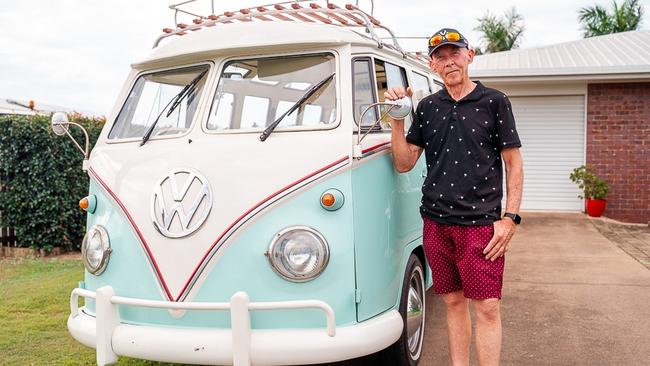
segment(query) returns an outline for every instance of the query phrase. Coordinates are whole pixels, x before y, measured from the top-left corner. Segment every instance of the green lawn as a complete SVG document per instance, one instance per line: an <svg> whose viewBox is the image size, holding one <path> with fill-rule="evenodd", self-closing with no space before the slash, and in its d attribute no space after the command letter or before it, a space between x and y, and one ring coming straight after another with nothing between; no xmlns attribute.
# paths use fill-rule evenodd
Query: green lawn
<svg viewBox="0 0 650 366"><path fill-rule="evenodd" d="M0 365L95 365L95 351L78 343L68 333L66 323L69 313L69 294L83 276L83 265L79 259L28 259L12 260L0 259ZM121 357L118 365L165 365L160 363L136 360Z"/></svg>

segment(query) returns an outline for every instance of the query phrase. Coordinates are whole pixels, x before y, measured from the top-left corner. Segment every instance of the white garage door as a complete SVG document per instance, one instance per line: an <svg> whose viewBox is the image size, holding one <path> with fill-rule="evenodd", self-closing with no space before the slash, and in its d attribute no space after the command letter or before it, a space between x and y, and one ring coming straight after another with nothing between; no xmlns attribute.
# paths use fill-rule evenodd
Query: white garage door
<svg viewBox="0 0 650 366"><path fill-rule="evenodd" d="M577 197L581 192L569 178L570 171L584 163L585 115L585 96L511 97L515 119L522 144L521 150L524 162L524 189L522 201L522 210L581 210L583 206L582 200Z"/></svg>

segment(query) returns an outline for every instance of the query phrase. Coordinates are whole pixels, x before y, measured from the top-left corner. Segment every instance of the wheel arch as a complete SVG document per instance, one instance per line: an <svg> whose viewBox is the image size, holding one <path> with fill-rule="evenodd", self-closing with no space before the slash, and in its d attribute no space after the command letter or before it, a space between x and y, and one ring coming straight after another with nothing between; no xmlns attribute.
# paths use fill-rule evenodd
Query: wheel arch
<svg viewBox="0 0 650 366"><path fill-rule="evenodd" d="M420 261L422 265L424 270L424 275L425 285L426 287L428 283L431 276L428 270L428 265L425 254L424 249L422 245L421 245L414 247L410 254L413 254L417 256Z"/></svg>
<svg viewBox="0 0 650 366"><path fill-rule="evenodd" d="M426 257L423 246L421 237L416 240L408 244L404 249L400 265L401 271L400 271L402 279L407 269L408 261L411 254L414 254L420 261L423 267L424 271L425 290L427 290L432 286L431 273ZM400 300L400 296L404 283L402 282L399 286L399 290L397 293L394 309L399 309Z"/></svg>

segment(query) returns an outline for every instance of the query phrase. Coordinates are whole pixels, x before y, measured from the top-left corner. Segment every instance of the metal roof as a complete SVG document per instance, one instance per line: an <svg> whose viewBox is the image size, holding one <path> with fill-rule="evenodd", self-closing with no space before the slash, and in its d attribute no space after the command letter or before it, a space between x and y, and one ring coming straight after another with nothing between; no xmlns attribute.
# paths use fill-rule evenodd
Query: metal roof
<svg viewBox="0 0 650 366"><path fill-rule="evenodd" d="M470 76L478 78L508 78L531 77L568 76L601 76L628 77L632 74L650 74L650 30L638 30L593 37L575 41L535 48L514 50L477 56L470 66Z"/></svg>
<svg viewBox="0 0 650 366"><path fill-rule="evenodd" d="M0 115L6 114L17 115L48 115L54 112L60 111L62 112L71 113L75 112L72 109L54 105L39 103L41 102L36 102L33 109L29 108L30 101L20 99L0 98ZM90 113L87 115L95 115Z"/></svg>
<svg viewBox="0 0 650 366"><path fill-rule="evenodd" d="M0 98L0 115L6 114L19 115L35 115L36 112L23 104L10 99Z"/></svg>

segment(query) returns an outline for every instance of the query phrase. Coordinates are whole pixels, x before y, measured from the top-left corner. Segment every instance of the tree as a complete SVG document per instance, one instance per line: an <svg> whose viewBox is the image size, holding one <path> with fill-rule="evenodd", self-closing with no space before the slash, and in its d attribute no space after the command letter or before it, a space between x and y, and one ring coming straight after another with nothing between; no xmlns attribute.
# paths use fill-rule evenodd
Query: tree
<svg viewBox="0 0 650 366"><path fill-rule="evenodd" d="M591 7L585 7L579 10L579 21L581 22L585 38L601 35L627 31L638 29L642 20L643 12L642 6L638 0L624 0L620 7L615 0L611 3L613 8L611 13L603 7L598 5Z"/></svg>
<svg viewBox="0 0 650 366"><path fill-rule="evenodd" d="M483 17L477 19L480 24L473 29L482 33L482 48L476 48L477 54L498 52L513 49L518 47L524 30L523 17L517 13L514 7L504 13L503 17L499 18L488 11Z"/></svg>

